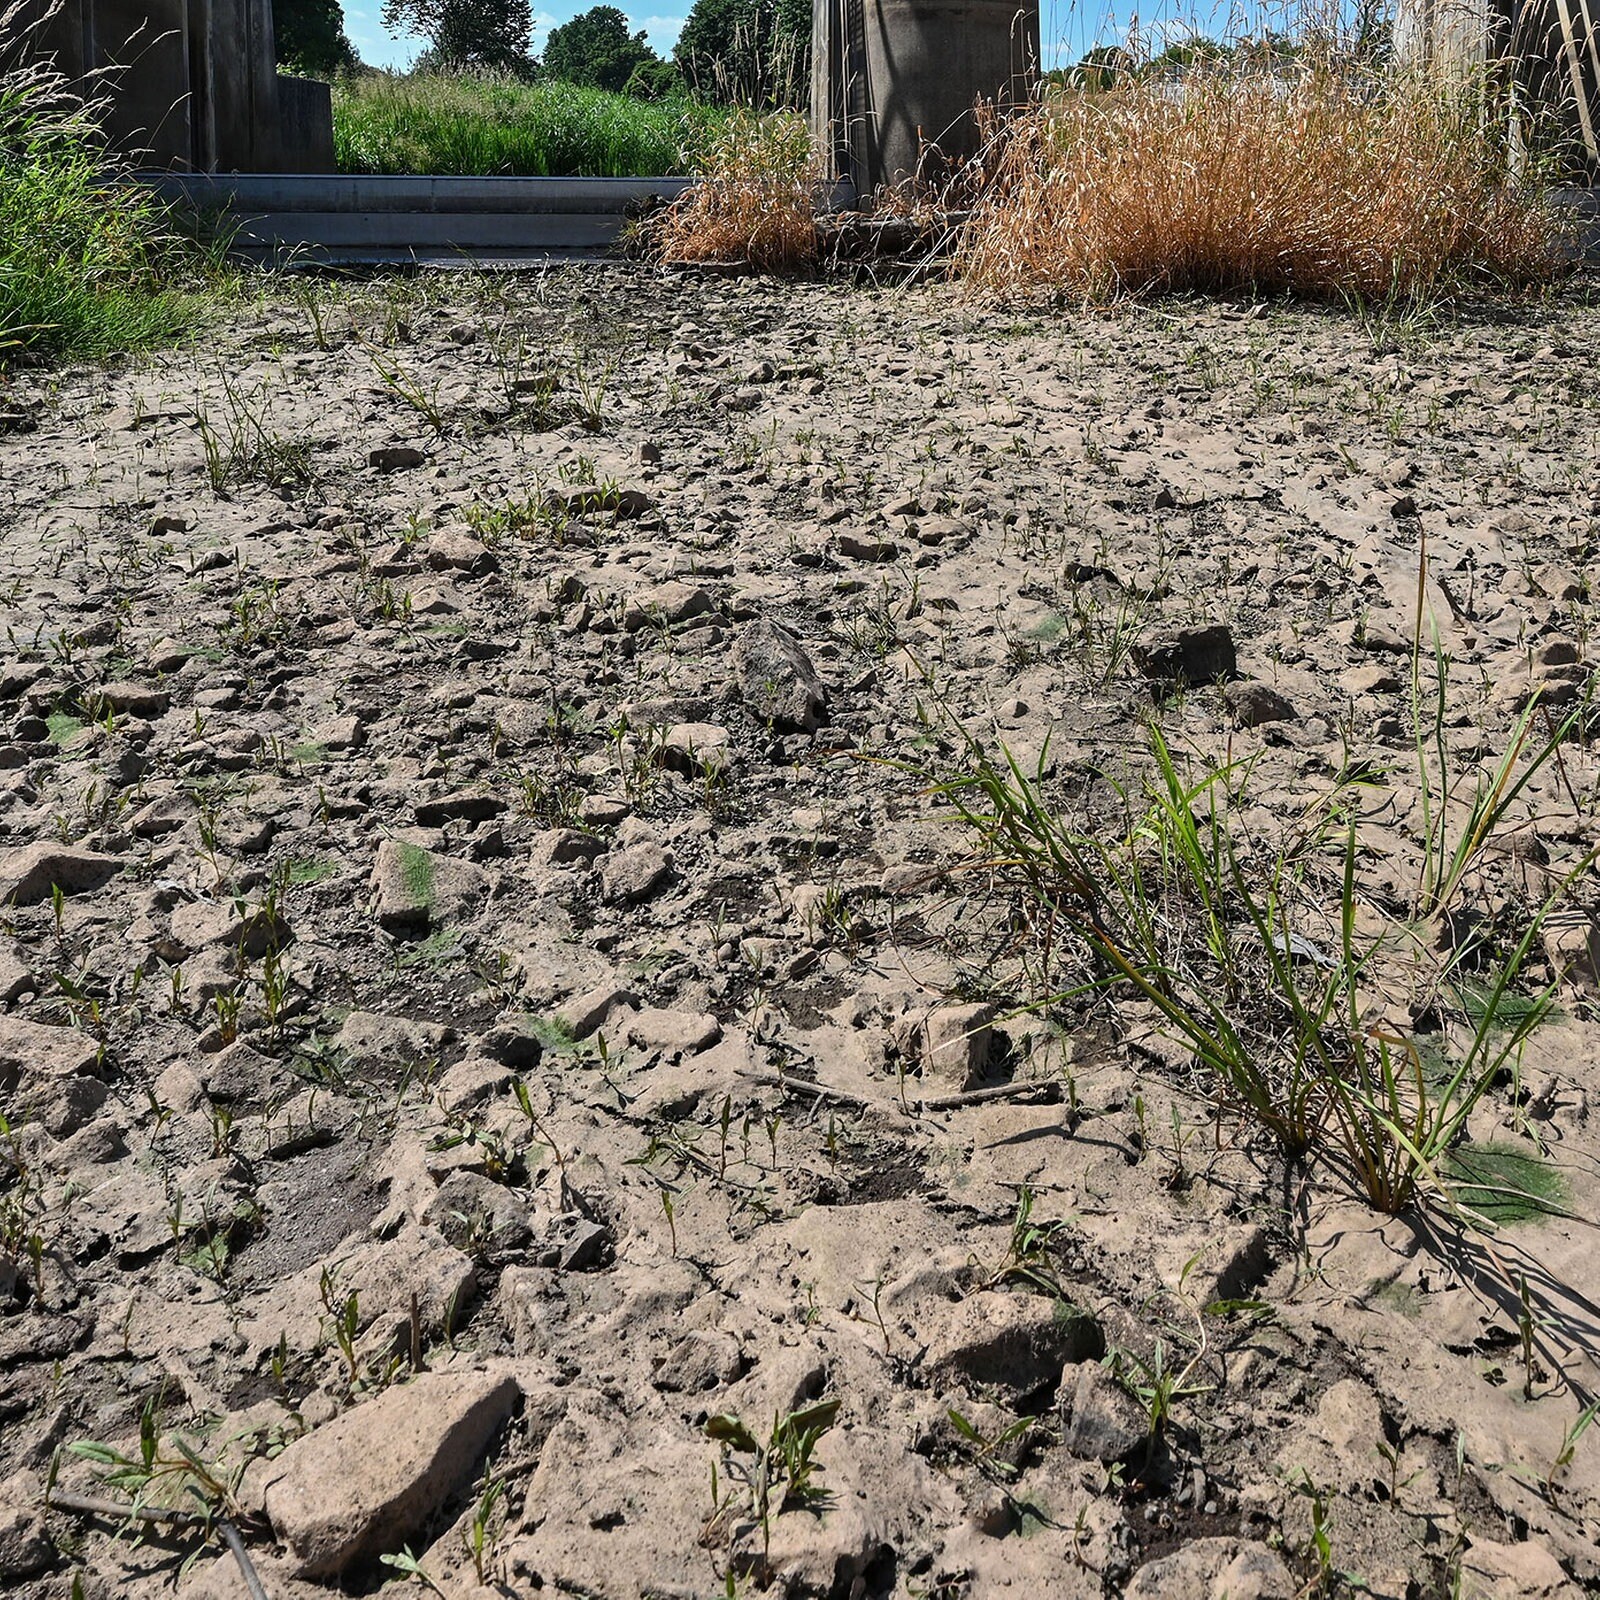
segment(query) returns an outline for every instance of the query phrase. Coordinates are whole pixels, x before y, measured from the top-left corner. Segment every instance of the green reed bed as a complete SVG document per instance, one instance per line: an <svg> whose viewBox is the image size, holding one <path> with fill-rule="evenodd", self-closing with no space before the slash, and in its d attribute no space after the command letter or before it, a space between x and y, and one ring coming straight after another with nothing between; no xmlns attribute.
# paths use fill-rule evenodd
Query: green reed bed
<svg viewBox="0 0 1600 1600"><path fill-rule="evenodd" d="M369 74L344 80L335 86L335 142L339 169L347 173L620 177L682 175L690 171L693 152L724 115L687 99L648 102L559 82L527 84L512 79L474 76Z"/></svg>

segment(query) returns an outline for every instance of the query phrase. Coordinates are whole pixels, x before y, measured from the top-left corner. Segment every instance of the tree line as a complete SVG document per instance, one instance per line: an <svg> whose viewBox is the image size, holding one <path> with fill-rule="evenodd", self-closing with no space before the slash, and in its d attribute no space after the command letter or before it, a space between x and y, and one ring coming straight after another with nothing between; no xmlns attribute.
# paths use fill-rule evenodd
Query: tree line
<svg viewBox="0 0 1600 1600"><path fill-rule="evenodd" d="M415 71L492 71L530 80L547 78L652 100L690 91L712 101L761 106L802 103L810 83L811 0L696 0L670 56L655 51L643 30L631 31L625 14L613 5L598 5L549 31L541 51L535 54L532 0L384 0L384 26L426 40ZM323 77L359 69L360 61L346 34L340 0L274 0L278 59L289 70Z"/></svg>

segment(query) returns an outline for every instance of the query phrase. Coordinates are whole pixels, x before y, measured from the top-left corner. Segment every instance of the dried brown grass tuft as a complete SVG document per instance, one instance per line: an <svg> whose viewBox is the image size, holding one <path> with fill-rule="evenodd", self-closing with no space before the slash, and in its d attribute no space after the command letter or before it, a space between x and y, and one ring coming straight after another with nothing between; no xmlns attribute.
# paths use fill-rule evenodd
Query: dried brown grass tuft
<svg viewBox="0 0 1600 1600"><path fill-rule="evenodd" d="M1489 112L1489 98L1471 84L1420 74L1349 74L1323 68L1249 70L1223 65L1176 83L1123 74L1104 93L1072 89L1052 94L1007 125L964 244L961 267L972 286L989 291L1050 287L1093 302L1162 292L1288 292L1314 297L1425 296L1475 283L1508 286L1548 281L1562 269L1561 228L1534 175L1512 173L1504 127Z"/></svg>
<svg viewBox="0 0 1600 1600"><path fill-rule="evenodd" d="M701 174L697 183L650 221L650 252L667 261L747 264L762 272L796 272L814 267L820 254L816 216L825 186L824 170L802 118L782 113L763 115L741 110L709 137L697 163Z"/></svg>

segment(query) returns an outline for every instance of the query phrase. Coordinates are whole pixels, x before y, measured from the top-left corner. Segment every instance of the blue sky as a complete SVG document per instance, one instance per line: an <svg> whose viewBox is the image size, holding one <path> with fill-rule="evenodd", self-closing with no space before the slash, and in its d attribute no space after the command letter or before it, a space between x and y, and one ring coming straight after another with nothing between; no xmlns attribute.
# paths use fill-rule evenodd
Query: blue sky
<svg viewBox="0 0 1600 1600"><path fill-rule="evenodd" d="M405 67L423 46L420 40L390 34L381 24L382 0L344 0L345 30L363 60L372 66ZM659 15L639 15L622 6L633 30L645 29L650 43L659 53L669 53L693 1L684 0L680 8L670 5ZM603 0L569 0L550 8L535 6L534 50L540 51L551 27Z"/></svg>
<svg viewBox="0 0 1600 1600"><path fill-rule="evenodd" d="M1167 0L1135 9L1124 4L1071 0L1041 0L1045 65L1075 62L1094 43L1120 41L1130 25L1157 33L1190 31L1189 18L1199 19L1202 32L1226 33L1228 18L1241 15L1238 0ZM406 67L422 47L421 40L391 35L381 24L382 0L345 0L346 31L363 59L371 65L398 68ZM643 28L655 50L666 55L674 43L693 0L659 0L661 10L642 15L622 6L634 30ZM535 7L534 50L541 50L550 28L601 0L563 0L549 7ZM1251 7L1259 13L1259 2Z"/></svg>

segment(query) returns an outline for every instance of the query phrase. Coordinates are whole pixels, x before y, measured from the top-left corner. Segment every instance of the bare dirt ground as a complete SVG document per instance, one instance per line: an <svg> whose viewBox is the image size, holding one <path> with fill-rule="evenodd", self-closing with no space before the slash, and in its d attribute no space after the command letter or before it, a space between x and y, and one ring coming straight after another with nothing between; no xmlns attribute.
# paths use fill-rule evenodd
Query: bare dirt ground
<svg viewBox="0 0 1600 1600"><path fill-rule="evenodd" d="M191 1531L42 1508L54 1457L56 1494L175 1503L184 1475L231 1518L274 1600L429 1584L444 1595L717 1596L1579 1596L1600 1583L1600 1433L1583 1427L1597 1384L1596 881L1588 869L1535 945L1523 986L1559 981L1556 1008L1469 1120L1473 1146L1520 1155L1549 1203L1475 1230L1439 1198L1386 1218L1327 1163L1293 1166L1126 993L1043 1005L1036 931L933 785L1003 746L1055 804L1108 826L1151 778L1149 719L1190 769L1239 761L1241 819L1267 838L1352 774L1363 779L1362 904L1404 903L1420 831L1411 685L1419 573L1447 654L1444 746L1464 769L1499 756L1533 687L1561 708L1586 696L1600 489L1600 313L1582 296L1436 323L1270 308L1173 305L1104 317L977 311L947 287L896 293L621 271L280 288L190 349L114 370L23 377L1 392L0 900L0 1589L29 1597L242 1596L235 1560ZM1581 720L1475 866L1467 897L1488 917L1515 914L1600 842L1600 765ZM1149 664L1201 646L1228 628L1238 669L1152 682Z"/></svg>

